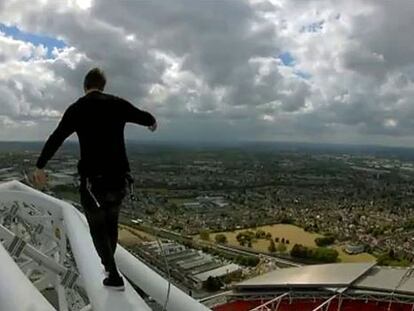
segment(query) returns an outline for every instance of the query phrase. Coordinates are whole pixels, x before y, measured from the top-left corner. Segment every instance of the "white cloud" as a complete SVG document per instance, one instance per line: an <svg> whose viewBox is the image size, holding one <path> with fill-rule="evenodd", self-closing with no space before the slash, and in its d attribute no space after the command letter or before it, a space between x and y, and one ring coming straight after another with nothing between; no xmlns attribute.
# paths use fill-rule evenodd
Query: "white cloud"
<svg viewBox="0 0 414 311"><path fill-rule="evenodd" d="M160 130L154 137L177 139L276 139L347 142L414 143L410 137L414 128L412 99L414 94L414 44L410 36L413 26L414 2L401 3L369 0L329 1L320 0L308 1L293 0L209 1L174 0L174 4L160 0L146 1L125 0L119 1L102 0L96 1L0 0L0 19L25 31L61 38L69 47L51 52L55 59L47 59L47 48L0 35L0 116L22 128L11 133L16 139L45 138L66 106L80 96L83 76L91 66L99 65L108 73L108 90L122 96L155 113L161 122ZM286 67L279 58L280 53L289 53L294 61ZM28 133L25 122L32 122L38 133L37 138Z"/></svg>
<svg viewBox="0 0 414 311"><path fill-rule="evenodd" d="M42 45L36 46L30 43L17 40L15 40L4 33L0 32L0 62L4 63L10 61L24 61L31 58L41 58L45 56L48 50Z"/></svg>

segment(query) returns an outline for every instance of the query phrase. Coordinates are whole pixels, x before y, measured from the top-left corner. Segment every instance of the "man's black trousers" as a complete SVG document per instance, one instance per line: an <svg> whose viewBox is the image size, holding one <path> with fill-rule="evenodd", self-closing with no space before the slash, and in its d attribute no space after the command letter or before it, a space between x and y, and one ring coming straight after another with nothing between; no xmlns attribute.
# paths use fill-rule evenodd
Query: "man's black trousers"
<svg viewBox="0 0 414 311"><path fill-rule="evenodd" d="M91 179L81 178L80 194L82 206L89 225L91 235L94 245L103 265L104 265L111 275L118 275L114 256L118 239L118 221L121 205L126 193L126 184L125 179L109 177L107 178L95 178Z"/></svg>

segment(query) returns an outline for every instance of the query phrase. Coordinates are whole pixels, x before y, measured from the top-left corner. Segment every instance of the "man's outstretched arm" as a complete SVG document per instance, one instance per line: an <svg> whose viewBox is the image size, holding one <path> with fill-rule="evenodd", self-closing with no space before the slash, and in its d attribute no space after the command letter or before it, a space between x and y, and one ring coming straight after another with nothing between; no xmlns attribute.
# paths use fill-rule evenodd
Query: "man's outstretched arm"
<svg viewBox="0 0 414 311"><path fill-rule="evenodd" d="M126 122L129 122L141 125L148 127L151 131L155 131L157 127L157 123L156 120L153 115L148 112L139 109L127 101L123 100L124 114Z"/></svg>
<svg viewBox="0 0 414 311"><path fill-rule="evenodd" d="M74 133L75 129L74 125L73 106L70 106L65 112L62 118L57 127L54 131L49 137L45 144L41 153L37 161L36 166L39 169L43 169L59 148L67 137Z"/></svg>
<svg viewBox="0 0 414 311"><path fill-rule="evenodd" d="M59 148L67 137L74 133L75 129L74 123L73 108L71 105L65 112L62 118L57 127L54 131L49 137L45 144L39 157L36 163L36 170L33 176L34 183L40 186L46 182L46 178L43 169Z"/></svg>

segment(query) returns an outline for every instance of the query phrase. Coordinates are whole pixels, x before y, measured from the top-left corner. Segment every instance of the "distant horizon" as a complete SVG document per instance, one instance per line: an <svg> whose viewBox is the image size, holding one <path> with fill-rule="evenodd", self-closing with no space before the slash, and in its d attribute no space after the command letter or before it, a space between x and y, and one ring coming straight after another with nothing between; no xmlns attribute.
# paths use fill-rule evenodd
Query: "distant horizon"
<svg viewBox="0 0 414 311"><path fill-rule="evenodd" d="M138 144L169 145L174 144L200 146L233 146L251 144L266 144L271 145L273 144L300 145L323 146L354 147L379 148L392 149L405 149L414 150L414 146L389 145L383 144L346 143L320 142L292 141L251 141L247 140L241 141L213 141L177 140L148 140L150 139L136 140L126 139L126 144ZM11 141L4 140L0 140L0 144L37 144L41 145L45 143L45 141L39 140L9 140ZM63 145L70 144L76 145L79 143L75 140L66 140Z"/></svg>

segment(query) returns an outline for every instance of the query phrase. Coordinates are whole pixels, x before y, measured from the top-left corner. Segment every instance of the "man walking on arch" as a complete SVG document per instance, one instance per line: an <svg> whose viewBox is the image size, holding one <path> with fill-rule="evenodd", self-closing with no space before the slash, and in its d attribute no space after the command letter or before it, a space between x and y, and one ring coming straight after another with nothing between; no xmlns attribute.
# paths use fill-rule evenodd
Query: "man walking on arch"
<svg viewBox="0 0 414 311"><path fill-rule="evenodd" d="M126 180L130 169L125 147L124 134L125 123L133 123L145 126L151 131L155 131L157 127L157 122L151 114L135 107L126 100L103 92L106 82L106 78L102 70L95 68L88 72L84 79L84 90L86 94L68 107L57 127L46 142L36 164L36 169L33 175L33 183L40 188L46 184L47 178L43 169L61 145L71 134L76 133L78 137L80 146L80 160L78 164L78 172L80 176L80 191L81 203L88 221L93 242L108 275L103 281L103 285L118 290L124 290L124 282L117 269L114 256L118 238L118 218L121 205L126 193Z"/></svg>

